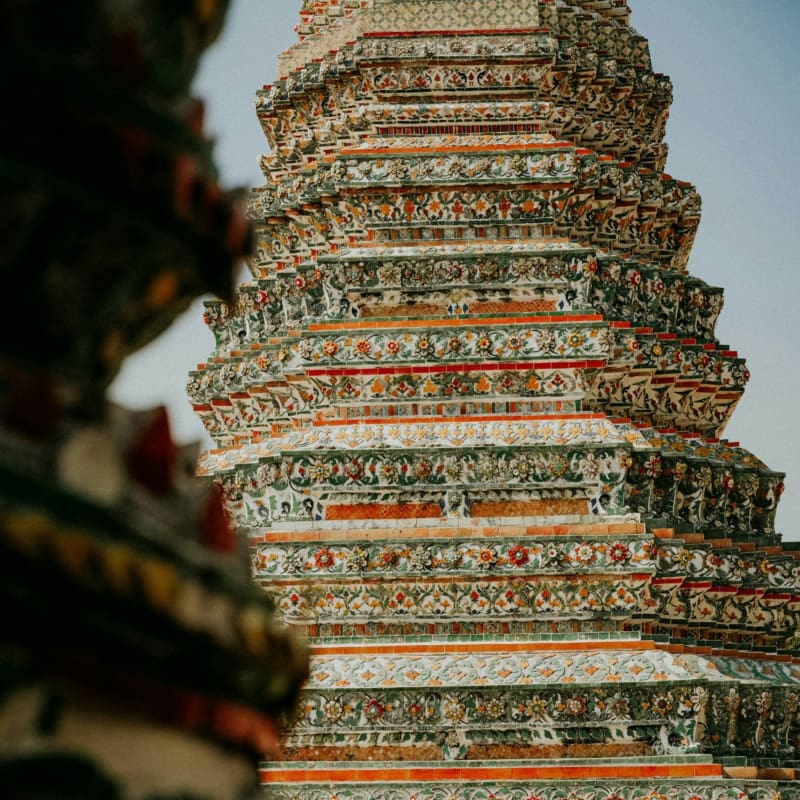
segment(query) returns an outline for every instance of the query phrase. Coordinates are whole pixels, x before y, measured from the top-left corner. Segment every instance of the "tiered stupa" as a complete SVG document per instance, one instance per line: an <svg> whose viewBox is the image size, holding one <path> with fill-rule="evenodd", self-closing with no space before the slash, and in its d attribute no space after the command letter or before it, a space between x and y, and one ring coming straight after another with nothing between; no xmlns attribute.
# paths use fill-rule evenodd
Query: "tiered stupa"
<svg viewBox="0 0 800 800"><path fill-rule="evenodd" d="M627 0L307 0L301 13L300 41L281 58L279 82L258 92L256 106L272 152L261 162L268 182L252 196L259 246L235 307L209 302L207 320L217 339L213 357L190 377L190 396L218 447L203 458L202 470L223 485L232 515L249 531L255 575L286 621L309 635L314 659L299 711L287 732L284 762L264 765L262 778L279 800L651 798L792 798L800 735L800 660L786 648L800 613L800 569L773 529L783 478L737 444L720 438L748 378L743 360L713 335L722 293L686 271L701 211L694 186L666 175L664 133L672 96L670 80L651 70L647 41L630 27Z"/></svg>

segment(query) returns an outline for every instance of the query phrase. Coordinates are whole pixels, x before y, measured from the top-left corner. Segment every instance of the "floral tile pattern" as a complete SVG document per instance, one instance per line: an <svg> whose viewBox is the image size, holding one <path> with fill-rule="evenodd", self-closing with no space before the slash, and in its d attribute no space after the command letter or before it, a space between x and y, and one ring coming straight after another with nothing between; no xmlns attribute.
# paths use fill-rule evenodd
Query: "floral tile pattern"
<svg viewBox="0 0 800 800"><path fill-rule="evenodd" d="M259 162L267 182L250 197L258 237L248 280L231 303L205 304L216 350L189 378L188 393L215 444L199 467L222 487L230 514L250 538L253 578L271 597L284 622L309 634L315 659L298 711L286 724L284 763L263 766L262 780L279 799L504 800L771 800L797 796L793 765L800 764L800 659L791 648L800 619L800 562L773 527L784 478L737 443L720 438L750 377L743 358L715 336L723 292L688 273L688 259L701 214L694 186L664 173L671 83L652 71L646 40L628 26L627 0L305 0L297 44L282 57L279 80L257 93L256 111L272 152Z"/></svg>

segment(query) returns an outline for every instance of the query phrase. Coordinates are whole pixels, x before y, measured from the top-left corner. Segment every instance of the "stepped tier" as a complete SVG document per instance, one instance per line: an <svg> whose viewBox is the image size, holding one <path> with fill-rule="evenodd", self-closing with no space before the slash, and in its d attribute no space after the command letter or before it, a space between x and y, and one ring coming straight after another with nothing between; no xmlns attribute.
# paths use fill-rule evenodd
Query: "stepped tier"
<svg viewBox="0 0 800 800"><path fill-rule="evenodd" d="M432 768L428 763L408 763L396 768L377 767L374 762L350 763L345 770L337 763L305 763L296 768L268 768L263 771L263 778L272 796L285 800L297 797L297 784L308 787L302 796L317 800L332 800L336 798L356 798L363 800L386 797L423 800L454 797L469 800L503 797L512 800L527 800L532 797L560 800L566 797L611 797L637 800L657 795L674 797L678 800L713 797L723 800L774 800L781 796L781 783L743 779L719 781L722 770L719 766L683 757L678 760L649 761L604 759L600 766L588 761L564 759L555 766L553 760L497 765L491 762L477 762L471 767Z"/></svg>
<svg viewBox="0 0 800 800"><path fill-rule="evenodd" d="M736 653L719 654L706 647L701 653L607 633L606 637L577 635L540 640L519 637L481 641L441 640L431 643L321 641L315 648L314 668L303 694L302 706L284 747L293 760L329 759L345 749L366 759L376 759L435 760L459 750L470 760L584 756L687 755L708 744L716 754L753 753L769 738L770 746L790 753L789 736L798 707L799 665L785 662L756 666ZM782 724L770 733L763 713L773 702L780 710ZM736 685L742 678L748 681L745 691Z"/></svg>
<svg viewBox="0 0 800 800"><path fill-rule="evenodd" d="M797 628L800 597L800 571L792 553L744 548L729 540L707 540L695 533L676 538L660 529L658 536L646 533L640 523L622 522L524 526L499 517L490 525L465 527L418 525L388 516L382 520L343 521L322 536L305 527L251 537L255 580L271 593L286 621L311 626L316 635L463 633L553 632L615 630L623 626L705 640L757 641L763 646L779 644Z"/></svg>
<svg viewBox="0 0 800 800"><path fill-rule="evenodd" d="M800 621L800 568L773 528L783 477L722 434L749 377L744 361L714 334L723 292L688 274L687 262L701 213L695 187L664 173L671 83L652 69L646 41L629 27L625 0L437 0L414 2L308 0L301 11L300 42L281 58L281 79L257 93L256 111L273 152L260 159L266 182L250 199L257 237L249 278L232 303L207 302L205 318L216 339L213 355L190 376L188 395L216 444L199 466L223 488L230 513L249 537L255 581L272 597L282 619L311 637L312 669L298 711L288 723L284 763L265 765L261 777L278 798L513 798L792 797L800 724L797 719L800 660L786 648Z"/></svg>
<svg viewBox="0 0 800 800"><path fill-rule="evenodd" d="M401 137L378 142L368 139L362 148L351 148L281 180L274 192L262 191L253 197L253 211L264 219L262 236L269 245L268 255L278 260L306 254L321 243L320 234L341 245L369 231L369 238L378 242L414 242L446 239L525 238L562 235L684 271L699 219L699 198L692 186L656 172L560 142L547 135L526 136L515 145L508 135L482 136L439 136L435 145L422 146L417 138ZM285 215L291 218L294 227L283 233Z"/></svg>

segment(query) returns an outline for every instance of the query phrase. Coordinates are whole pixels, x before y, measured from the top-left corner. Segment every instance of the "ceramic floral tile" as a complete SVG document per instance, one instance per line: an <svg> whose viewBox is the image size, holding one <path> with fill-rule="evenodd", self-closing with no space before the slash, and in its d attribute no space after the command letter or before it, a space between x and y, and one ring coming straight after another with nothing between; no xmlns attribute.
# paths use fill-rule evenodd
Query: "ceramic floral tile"
<svg viewBox="0 0 800 800"><path fill-rule="evenodd" d="M232 305L206 304L216 351L190 378L188 393L218 447L203 457L200 469L221 485L231 516L250 537L253 575L287 624L308 633L315 654L296 718L287 722L285 762L265 766L261 777L278 798L516 799L788 798L800 734L797 658L784 649L800 621L800 568L773 528L783 476L722 435L750 377L743 357L715 338L723 292L690 274L688 260L700 217L700 198L691 183L665 174L665 128L672 97L670 80L652 71L646 39L629 27L626 0L338 0L307 0L301 13L300 43L282 57L280 79L256 93L256 111L272 152L260 160L266 183L250 199L258 234L248 280Z"/></svg>

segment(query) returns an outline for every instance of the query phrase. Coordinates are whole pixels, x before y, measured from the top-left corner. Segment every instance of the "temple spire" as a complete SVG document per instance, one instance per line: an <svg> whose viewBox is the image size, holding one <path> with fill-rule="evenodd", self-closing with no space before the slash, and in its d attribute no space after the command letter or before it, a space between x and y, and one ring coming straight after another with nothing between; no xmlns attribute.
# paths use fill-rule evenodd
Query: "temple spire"
<svg viewBox="0 0 800 800"><path fill-rule="evenodd" d="M658 785L683 798L689 773L697 797L736 791L756 797L765 785L730 782L719 761L733 753L766 766L780 725L763 709L790 702L795 677L765 686L761 661L794 632L800 589L773 524L783 476L722 435L749 378L743 358L715 336L723 293L690 274L690 252L700 217L700 198L691 183L666 174L665 128L673 93L669 79L652 71L647 41L628 25L627 3L471 0L307 4L303 7L302 41L283 56L280 80L257 96L258 115L273 151L261 161L267 183L251 197L259 248L236 307L207 306L217 349L189 384L195 407L218 445L201 463L227 493L230 512L249 533L257 578L288 623L306 629L316 655L302 710L287 736L287 762L266 768L265 777L279 797L333 797L295 762L318 761L336 790L388 797L401 780L411 797L474 796L555 797L564 776L554 759L570 758L577 794L609 785L619 797L644 797ZM457 771L442 771L442 761L463 761ZM756 660L741 652L742 643L762 653ZM758 698L741 680L761 682Z"/></svg>

